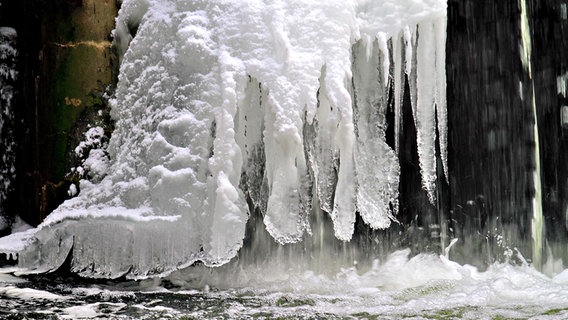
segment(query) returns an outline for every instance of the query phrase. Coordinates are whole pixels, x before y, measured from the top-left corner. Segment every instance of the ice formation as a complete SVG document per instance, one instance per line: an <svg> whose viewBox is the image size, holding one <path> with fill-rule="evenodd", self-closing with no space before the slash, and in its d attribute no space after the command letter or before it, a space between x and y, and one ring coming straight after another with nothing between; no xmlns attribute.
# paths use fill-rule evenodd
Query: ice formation
<svg viewBox="0 0 568 320"><path fill-rule="evenodd" d="M110 158L106 176L99 182L82 181L78 196L64 203L44 221L19 257L19 265L34 273L55 269L72 253L71 270L87 276L117 277L124 275L134 278L167 273L200 260L210 267L228 262L242 246L249 210L247 199L263 213L266 230L281 244L301 241L310 232L309 215L315 202L332 217L336 238L348 241L352 235L357 211L372 228L387 228L396 215L399 174L398 153L385 142L389 87L395 90L396 117L400 112L404 75L409 77L424 186L433 200L436 165L435 143L437 122L442 149L445 154L445 0L415 0L245 1L123 0L114 34L121 61L118 86L112 104L112 116L117 122L108 147ZM96 154L87 161L91 168L99 168Z"/></svg>
<svg viewBox="0 0 568 320"><path fill-rule="evenodd" d="M0 205L4 202L10 189L11 182L15 177L15 143L12 131L13 130L14 112L12 104L14 95L13 83L16 79L17 74L15 64L15 60L17 55L17 51L15 47L17 34L13 28L5 27L0 27L0 150L2 150L0 154ZM0 230L4 229L8 226L8 222L5 218L0 206Z"/></svg>
<svg viewBox="0 0 568 320"><path fill-rule="evenodd" d="M109 159L106 151L107 145L104 135L104 128L97 126L89 128L85 134L84 133L85 139L74 149L76 156L81 160L81 165L75 168L71 168L73 173L77 173L79 177L88 177L90 181L100 181L106 174L108 170L108 165ZM71 189L76 189L76 185L71 185ZM77 192L71 192L74 196Z"/></svg>

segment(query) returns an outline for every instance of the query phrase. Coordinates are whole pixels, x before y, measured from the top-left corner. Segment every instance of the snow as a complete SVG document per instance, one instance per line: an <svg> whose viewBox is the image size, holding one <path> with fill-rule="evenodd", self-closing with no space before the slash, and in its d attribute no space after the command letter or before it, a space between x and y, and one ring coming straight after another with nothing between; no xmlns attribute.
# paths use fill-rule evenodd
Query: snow
<svg viewBox="0 0 568 320"><path fill-rule="evenodd" d="M62 313L60 316L61 319L96 319L108 317L109 313L120 311L126 307L125 303L98 302L96 303L92 303L81 305L68 307L61 309Z"/></svg>
<svg viewBox="0 0 568 320"><path fill-rule="evenodd" d="M441 136L445 136L445 75L443 54L446 4L444 0L333 1L240 1L124 0L120 10L114 35L121 63L117 91L111 102L116 127L105 151L100 128L91 128L86 134L86 141L76 148L85 160L76 170L91 181L81 180L77 196L61 205L40 226L20 255L19 265L30 272L49 271L65 260L73 246L72 270L88 277L143 277L166 274L198 261L213 267L229 262L241 247L249 214L247 196L262 213L267 232L280 244L299 242L310 234L309 216L316 202L331 216L336 237L345 241L351 240L357 210L372 228L387 228L396 215L399 167L395 151L385 141L385 117L388 88L394 84L399 118L404 74L409 77L417 124L420 160L425 189L432 195L436 160L434 150L437 120Z"/></svg>
<svg viewBox="0 0 568 320"><path fill-rule="evenodd" d="M24 300L32 299L45 300L65 300L66 297L45 291L28 288L20 288L10 285L5 286L0 286L0 296L3 296L7 298L16 298Z"/></svg>
<svg viewBox="0 0 568 320"><path fill-rule="evenodd" d="M76 185L72 184L69 187L68 191L68 195L71 197L75 196L76 194L77 196L78 191Z"/></svg>
<svg viewBox="0 0 568 320"><path fill-rule="evenodd" d="M31 228L23 231L18 231L2 238L2 240L0 243L0 252L11 255L23 250L27 244L28 240L34 235L37 230L35 228Z"/></svg>

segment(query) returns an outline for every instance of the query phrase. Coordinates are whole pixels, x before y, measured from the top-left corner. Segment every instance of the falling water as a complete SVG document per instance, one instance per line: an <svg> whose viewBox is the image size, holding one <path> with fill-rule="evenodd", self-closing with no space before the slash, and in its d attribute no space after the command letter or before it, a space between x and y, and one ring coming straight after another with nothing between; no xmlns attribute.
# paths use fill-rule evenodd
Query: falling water
<svg viewBox="0 0 568 320"><path fill-rule="evenodd" d="M530 29L527 14L527 9L526 0L520 0L521 14L521 47L521 59L530 79L531 93L531 98L532 114L534 118L533 131L535 148L534 149L534 156L535 166L533 174L533 180L535 191L532 203L533 209L533 214L531 222L532 237L533 241L532 252L532 261L536 268L541 268L543 262L542 256L544 245L544 222L542 204L541 167L541 162L539 132L536 99L536 95L532 73L531 38Z"/></svg>
<svg viewBox="0 0 568 320"><path fill-rule="evenodd" d="M2 150L0 154L0 232L9 228L10 224L8 220L8 216L4 211L4 206L10 192L13 187L11 184L15 176L15 143L13 133L14 121L14 108L13 104L14 96L14 84L17 74L15 62L17 51L15 47L16 37L16 31L12 28L4 27L0 27L0 150Z"/></svg>

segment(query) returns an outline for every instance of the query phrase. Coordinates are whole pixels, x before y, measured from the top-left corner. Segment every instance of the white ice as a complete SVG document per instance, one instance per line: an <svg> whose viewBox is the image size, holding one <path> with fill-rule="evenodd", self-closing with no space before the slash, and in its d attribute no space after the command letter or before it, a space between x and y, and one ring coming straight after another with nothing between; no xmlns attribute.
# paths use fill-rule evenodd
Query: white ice
<svg viewBox="0 0 568 320"><path fill-rule="evenodd" d="M263 213L266 230L280 244L300 241L310 233L309 217L314 192L322 209L331 215L337 239L351 240L357 210L372 228L387 228L396 215L399 167L395 150L385 142L385 113L389 85L400 86L404 72L414 84L411 94L418 103L414 106L421 166L425 189L432 195L436 163L434 149L437 117L443 151L445 131L445 86L444 55L446 2L442 0L326 1L295 0L291 1L241 1L123 0L114 34L120 57L120 72L111 114L116 123L107 151L111 161L105 162L106 153L92 149L81 170L91 172L92 181L81 180L78 196L64 203L43 222L20 255L19 265L32 273L53 270L72 253L72 271L91 277L142 277L165 274L200 260L210 267L229 262L242 245L249 212L246 197ZM394 89L399 100L403 94L400 87Z"/></svg>

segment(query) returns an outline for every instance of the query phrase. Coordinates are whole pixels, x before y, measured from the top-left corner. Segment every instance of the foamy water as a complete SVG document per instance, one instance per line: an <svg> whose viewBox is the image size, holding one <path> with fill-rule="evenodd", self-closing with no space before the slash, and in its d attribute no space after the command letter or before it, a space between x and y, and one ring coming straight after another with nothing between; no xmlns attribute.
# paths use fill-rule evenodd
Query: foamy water
<svg viewBox="0 0 568 320"><path fill-rule="evenodd" d="M394 253L382 261L377 261L364 272L356 266L347 267L334 274L292 270L271 277L271 270L239 266L212 269L199 266L180 271L166 278L138 281L88 282L77 278L71 279L55 275L32 279L23 283L21 278L3 274L0 278L0 317L26 317L36 319L55 317L59 319L250 319L271 319L275 318L306 319L324 318L329 319L511 319L568 319L568 270L549 277L526 264L495 263L483 272L469 265L461 265L441 256L422 254L410 258L408 249Z"/></svg>

